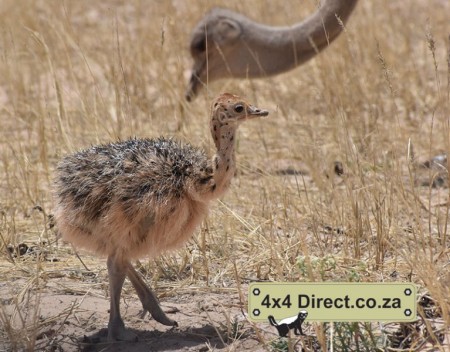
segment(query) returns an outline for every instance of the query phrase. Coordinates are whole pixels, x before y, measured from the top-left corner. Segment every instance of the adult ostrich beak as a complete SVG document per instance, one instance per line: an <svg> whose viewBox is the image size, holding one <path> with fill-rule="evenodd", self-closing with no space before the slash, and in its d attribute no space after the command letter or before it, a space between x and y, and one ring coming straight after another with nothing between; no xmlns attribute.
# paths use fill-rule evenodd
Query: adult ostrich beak
<svg viewBox="0 0 450 352"><path fill-rule="evenodd" d="M202 83L199 78L196 72L192 71L185 94L185 99L189 102L193 101L195 97L196 97L199 90L199 87Z"/></svg>
<svg viewBox="0 0 450 352"><path fill-rule="evenodd" d="M197 95L199 91L201 86L206 84L201 80L202 73L204 72L206 61L202 60L202 61L195 63L193 68L191 74L185 94L185 99L189 102L193 101Z"/></svg>

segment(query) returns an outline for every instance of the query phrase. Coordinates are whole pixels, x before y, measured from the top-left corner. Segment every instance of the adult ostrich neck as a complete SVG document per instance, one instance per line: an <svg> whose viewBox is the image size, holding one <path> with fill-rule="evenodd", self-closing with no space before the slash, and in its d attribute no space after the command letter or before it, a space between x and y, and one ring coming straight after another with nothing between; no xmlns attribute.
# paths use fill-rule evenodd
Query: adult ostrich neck
<svg viewBox="0 0 450 352"><path fill-rule="evenodd" d="M357 0L329 0L324 2L318 11L303 21L291 27L272 27L260 24L247 19L241 23L242 34L241 38L250 53L243 53L247 60L242 57L237 60L243 63L239 68L234 63L229 65L233 77L258 77L277 74L291 69L307 61L329 45L342 32L343 28L336 17L345 23L356 5ZM254 60L254 64L249 63L249 56Z"/></svg>

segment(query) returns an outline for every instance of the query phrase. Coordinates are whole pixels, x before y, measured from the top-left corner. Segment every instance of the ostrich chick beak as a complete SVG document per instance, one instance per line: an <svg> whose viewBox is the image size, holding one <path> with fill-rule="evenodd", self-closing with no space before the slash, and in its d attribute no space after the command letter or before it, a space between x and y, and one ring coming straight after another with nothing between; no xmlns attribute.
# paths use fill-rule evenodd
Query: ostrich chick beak
<svg viewBox="0 0 450 352"><path fill-rule="evenodd" d="M266 110L261 109L254 106L249 106L247 110L247 114L246 115L241 117L240 120L244 120L256 118L257 117L268 116L269 112Z"/></svg>

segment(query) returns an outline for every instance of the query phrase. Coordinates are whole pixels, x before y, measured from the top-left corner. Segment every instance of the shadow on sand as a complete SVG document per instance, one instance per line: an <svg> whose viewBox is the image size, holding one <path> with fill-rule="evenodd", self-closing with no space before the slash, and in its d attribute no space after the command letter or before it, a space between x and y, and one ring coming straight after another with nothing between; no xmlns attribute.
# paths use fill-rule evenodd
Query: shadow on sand
<svg viewBox="0 0 450 352"><path fill-rule="evenodd" d="M79 342L79 350L85 352L110 351L128 351L132 352L153 351L169 351L184 350L198 346L195 350L200 350L200 346L206 343L213 348L220 349L225 347L216 330L212 325L205 325L198 328L188 328L181 330L178 328L174 328L167 331L150 331L133 329L129 329L138 336L138 342L124 342L120 341L114 342L107 342L107 329L103 329L91 335L80 338Z"/></svg>

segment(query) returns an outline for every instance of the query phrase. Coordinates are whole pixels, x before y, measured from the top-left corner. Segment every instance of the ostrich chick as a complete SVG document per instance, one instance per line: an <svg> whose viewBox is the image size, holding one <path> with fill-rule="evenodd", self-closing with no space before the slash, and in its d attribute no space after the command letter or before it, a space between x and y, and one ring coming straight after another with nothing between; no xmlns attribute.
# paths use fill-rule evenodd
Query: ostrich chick
<svg viewBox="0 0 450 352"><path fill-rule="evenodd" d="M137 340L136 335L125 329L119 307L121 291L126 276L136 290L145 312L149 312L157 322L170 326L177 326L176 322L166 316L153 292L132 266L131 260L146 256L156 256L167 250L178 247L187 241L207 214L209 202L221 196L229 187L236 168L235 159L235 133L241 122L255 117L268 115L268 111L259 109L247 103L237 96L225 93L214 99L211 108L211 131L217 151L211 160L204 152L188 144L184 145L173 140L161 137L157 139L134 139L96 146L65 157L56 168L55 193L56 199L55 220L62 238L75 245L107 258L110 295L110 317L108 327L108 340Z"/></svg>

